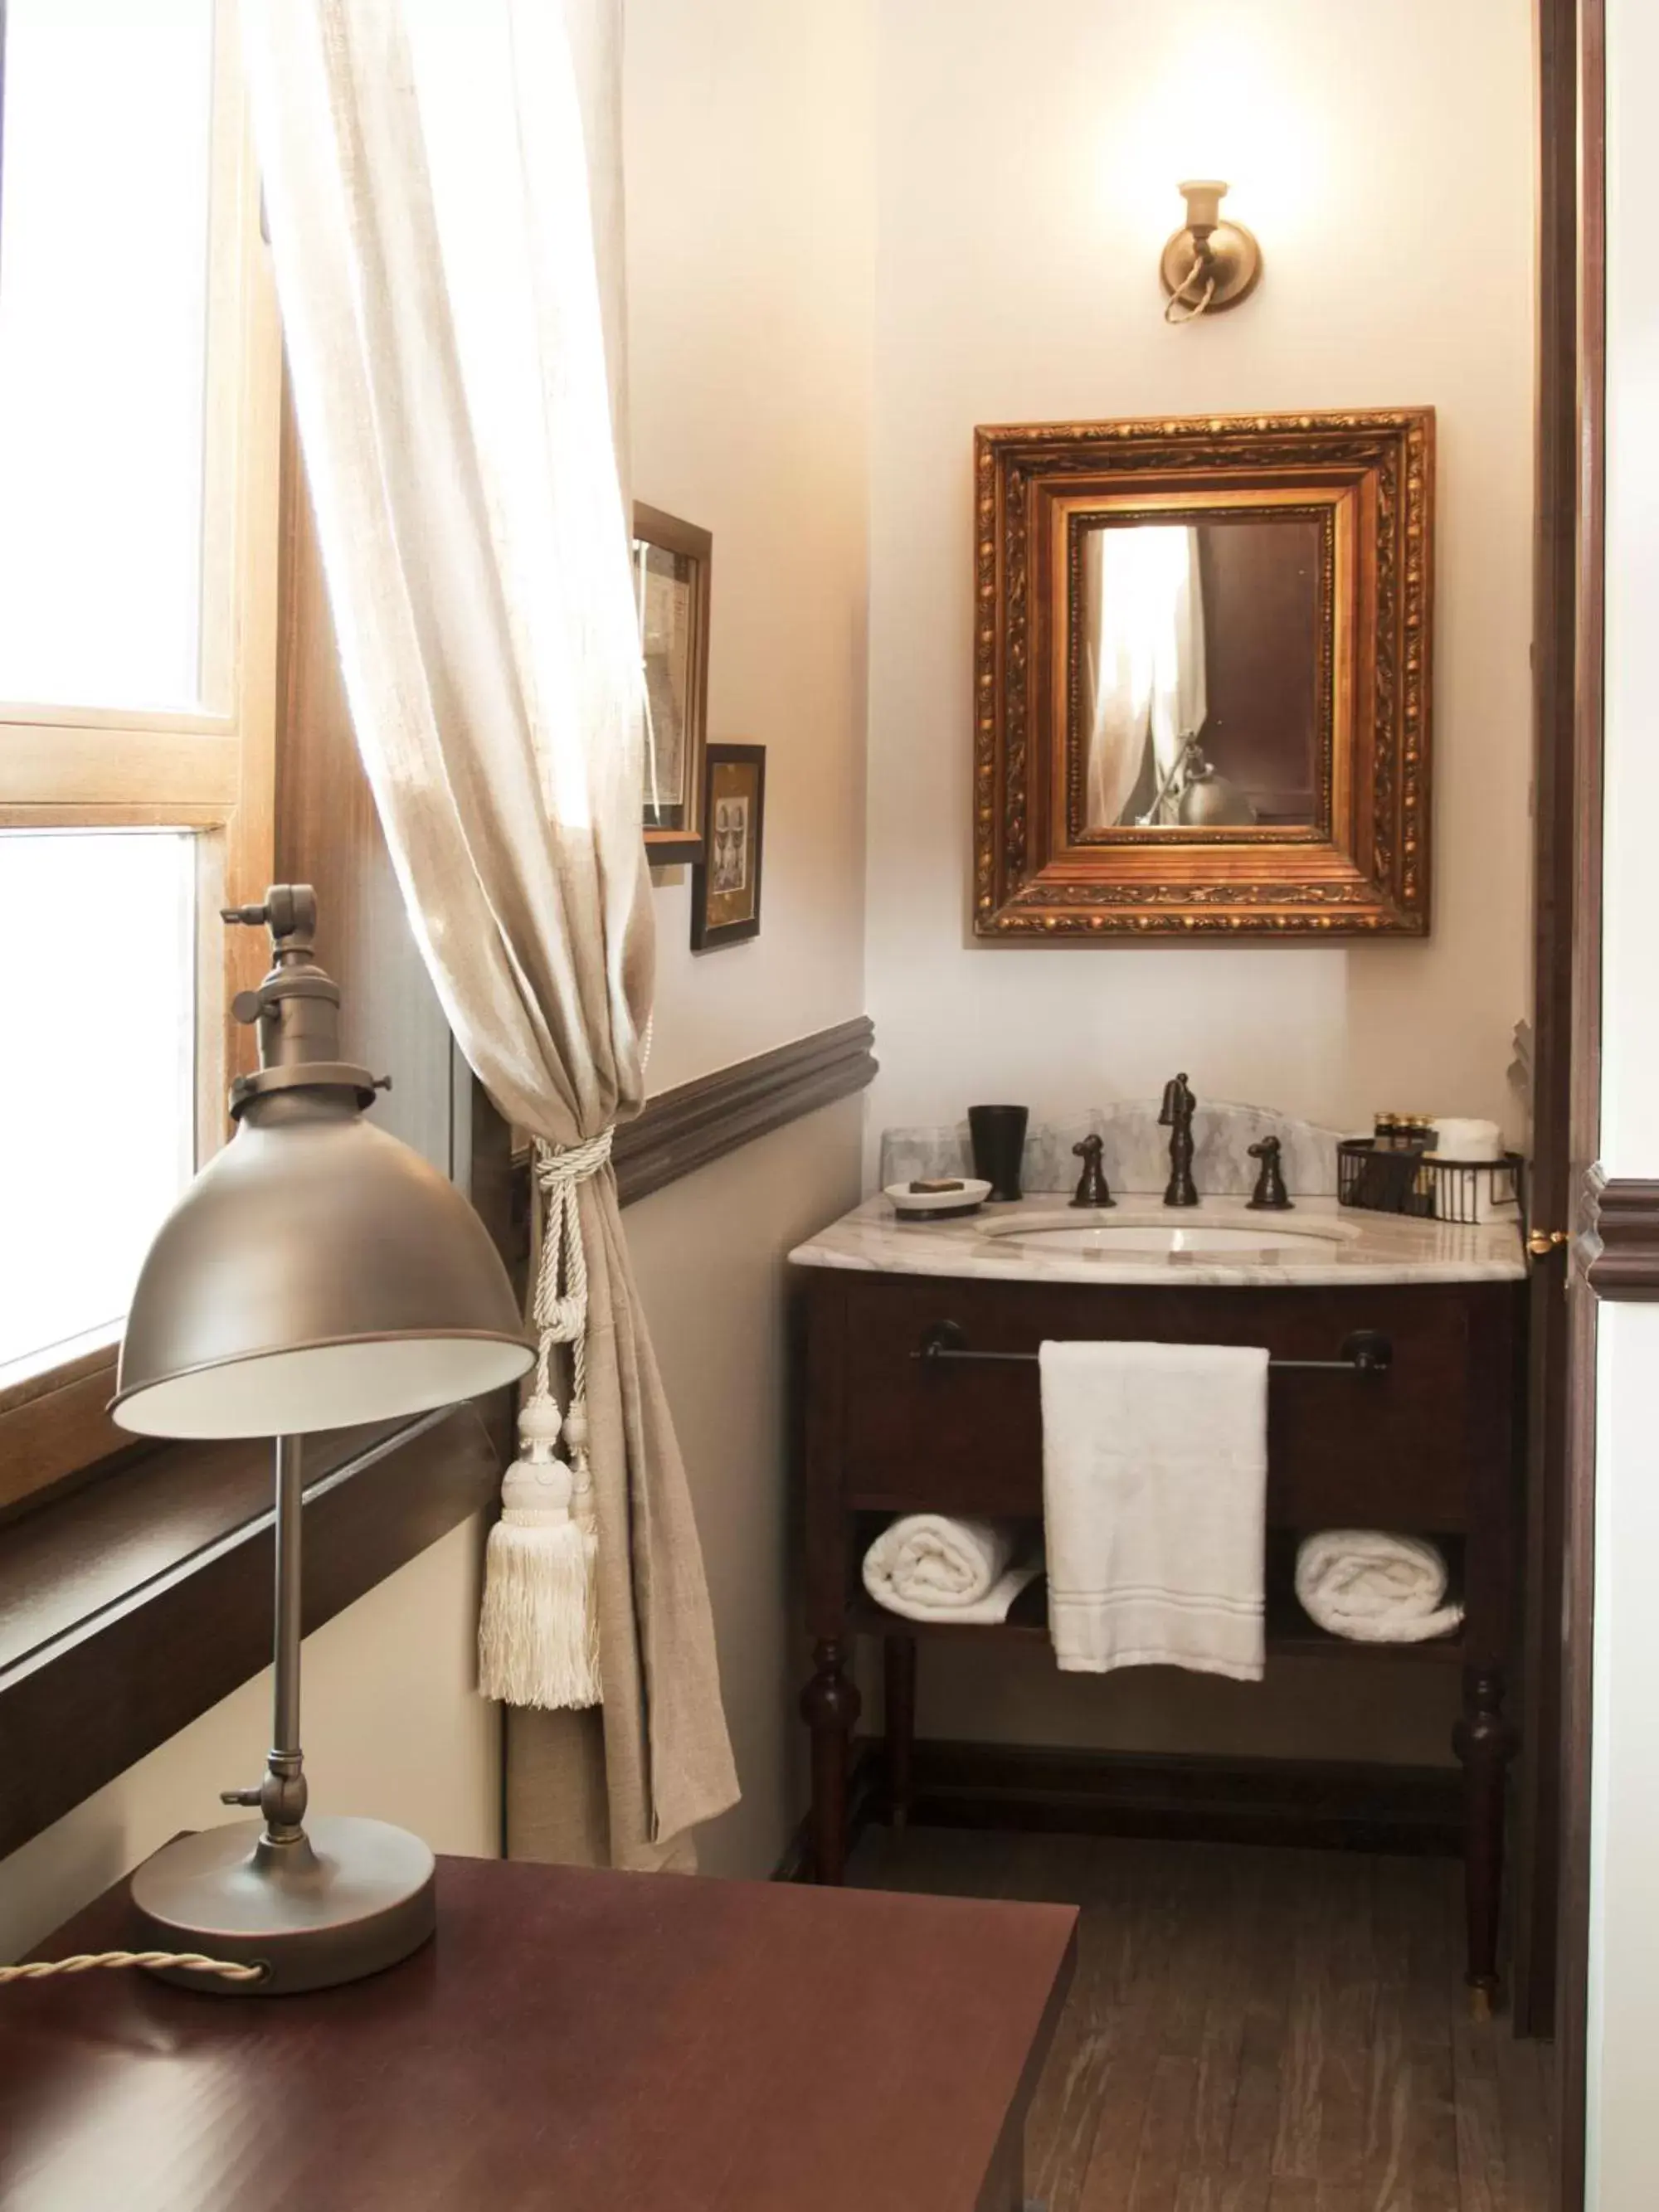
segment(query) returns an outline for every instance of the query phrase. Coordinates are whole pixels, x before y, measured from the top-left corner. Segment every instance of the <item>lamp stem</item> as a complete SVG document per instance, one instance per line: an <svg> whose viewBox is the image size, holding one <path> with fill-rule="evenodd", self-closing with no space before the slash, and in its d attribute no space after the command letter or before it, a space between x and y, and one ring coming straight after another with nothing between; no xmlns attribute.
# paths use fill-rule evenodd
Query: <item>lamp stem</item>
<svg viewBox="0 0 1659 2212"><path fill-rule="evenodd" d="M275 1666L273 1747L277 1753L299 1754L302 1577L302 1441L297 1435L276 1439L276 1555L274 1650Z"/></svg>
<svg viewBox="0 0 1659 2212"><path fill-rule="evenodd" d="M264 1842L270 1845L291 1846L303 1841L303 1819L307 1796L300 1740L302 1623L302 1437L289 1434L276 1440L276 1480L273 1725L267 1775L259 1796L266 1823Z"/></svg>

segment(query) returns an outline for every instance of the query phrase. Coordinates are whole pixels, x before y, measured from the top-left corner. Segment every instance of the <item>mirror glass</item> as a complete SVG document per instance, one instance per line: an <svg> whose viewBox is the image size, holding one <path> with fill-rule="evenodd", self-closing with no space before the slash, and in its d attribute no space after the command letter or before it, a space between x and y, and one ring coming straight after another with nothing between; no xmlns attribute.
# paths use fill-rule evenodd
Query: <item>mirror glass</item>
<svg viewBox="0 0 1659 2212"><path fill-rule="evenodd" d="M1077 782L1085 835L1121 830L1184 831L1315 825L1322 811L1322 752L1329 747L1321 673L1328 665L1321 520L1306 514L1205 517L1187 521L1089 516L1083 523L1073 653Z"/></svg>
<svg viewBox="0 0 1659 2212"><path fill-rule="evenodd" d="M693 684L694 563L689 556L635 538L633 549L647 698L646 802L648 816L684 805L688 793L688 728Z"/></svg>

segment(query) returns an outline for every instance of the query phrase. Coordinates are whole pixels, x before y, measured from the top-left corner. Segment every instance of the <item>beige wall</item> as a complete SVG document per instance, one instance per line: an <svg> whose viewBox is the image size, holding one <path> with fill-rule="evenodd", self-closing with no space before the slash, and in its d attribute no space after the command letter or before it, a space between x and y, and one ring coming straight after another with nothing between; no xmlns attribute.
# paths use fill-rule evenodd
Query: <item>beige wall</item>
<svg viewBox="0 0 1659 2212"><path fill-rule="evenodd" d="M659 987L650 1082L654 1091L862 1012L865 664L873 187L870 12L866 0L807 9L761 0L629 0L624 87L633 490L638 497L714 532L709 734L768 747L762 933L752 943L699 956L690 952L690 871L674 871L657 889Z"/></svg>
<svg viewBox="0 0 1659 2212"><path fill-rule="evenodd" d="M319 1809L375 1816L412 1828L439 1851L492 1856L499 1847L499 1728L496 1712L475 1694L474 1637L483 1532L476 1519L452 1533L306 1639L302 1729L313 1804ZM182 1828L210 1826L231 1817L218 1803L219 1790L258 1780L269 1740L270 1687L269 1670L241 1687L0 1863L0 1959L13 1958Z"/></svg>
<svg viewBox="0 0 1659 2212"><path fill-rule="evenodd" d="M690 951L690 871L674 871L658 884L659 990L650 1085L656 1091L863 1012L864 725L873 182L870 11L862 0L811 9L751 0L629 0L625 84L633 483L636 495L714 532L710 735L768 747L763 928L752 943L697 957ZM713 1596L724 1690L744 1800L700 1839L700 1863L714 1873L762 1875L776 1863L802 1808L795 1698L802 1666L792 1634L799 1578L787 1544L782 1255L857 1199L862 1103L854 1099L809 1116L628 1210L626 1229L690 1473Z"/></svg>
<svg viewBox="0 0 1659 2212"><path fill-rule="evenodd" d="M1528 0L1397 0L1360 35L1353 9L1319 0L1152 7L1131 0L893 0L878 12L878 228L872 502L867 963L883 1070L872 1095L870 1146L883 1123L953 1121L975 1097L1020 1098L1040 1113L1156 1092L1182 1066L1204 1097L1247 1099L1353 1127L1380 1108L1515 1115L1504 1075L1528 992L1532 325L1531 9ZM1287 949L975 945L969 937L971 432L977 422L1430 403L1438 410L1435 931L1429 944ZM1279 1667L1261 1689L1151 1674L1107 1685L1061 1683L1041 1660L928 1651L921 1721L937 1734L1152 1748L1446 1759L1451 1706L1436 1669ZM1157 256L1180 214L1177 179L1224 175L1266 256L1260 292L1236 313L1188 330L1164 324Z"/></svg>
<svg viewBox="0 0 1659 2212"><path fill-rule="evenodd" d="M854 1097L800 1120L628 1209L626 1230L694 1492L718 1635L724 1700L744 1795L740 1806L700 1832L698 1860L705 1873L763 1877L775 1868L805 1806L805 1735L795 1705L807 1664L799 1631L799 1536L785 1445L787 1417L784 1254L856 1200L861 1103Z"/></svg>
<svg viewBox="0 0 1659 2212"><path fill-rule="evenodd" d="M869 971L884 1067L873 1102L877 1123L953 1120L974 1097L1018 1097L1042 1110L1151 1093L1183 1066L1200 1097L1243 1098L1355 1126L1377 1109L1504 1114L1511 1024L1526 1010L1533 208L1529 0L1401 0L1369 12L1320 0L1152 6L1129 0L892 0L879 14L879 225L872 503ZM975 422L1432 403L1441 435L1436 653L1436 927L1430 944L1305 949L973 945L969 941L970 435ZM1157 256L1181 215L1176 180L1191 173L1232 179L1231 209L1260 235L1266 270L1257 295L1214 323L1174 330L1162 321Z"/></svg>

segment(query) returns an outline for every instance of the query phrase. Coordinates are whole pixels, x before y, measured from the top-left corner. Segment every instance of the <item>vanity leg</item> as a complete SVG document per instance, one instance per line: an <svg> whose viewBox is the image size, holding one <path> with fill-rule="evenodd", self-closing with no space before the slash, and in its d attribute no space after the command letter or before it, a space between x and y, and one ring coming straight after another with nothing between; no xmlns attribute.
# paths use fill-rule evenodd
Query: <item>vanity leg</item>
<svg viewBox="0 0 1659 2212"><path fill-rule="evenodd" d="M912 1800L918 1640L911 1635L888 1635L884 1639L885 1759L890 1821L896 1829L907 1826Z"/></svg>
<svg viewBox="0 0 1659 2212"><path fill-rule="evenodd" d="M840 1638L825 1638L814 1644L814 1672L802 1694L800 1709L811 1733L811 1826L815 1880L820 1884L840 1886L845 1879L848 1781L853 1733L861 1705L858 1690L844 1668L844 1647Z"/></svg>
<svg viewBox="0 0 1659 2212"><path fill-rule="evenodd" d="M1462 1716L1454 1732L1454 1747L1465 1771L1465 1870L1468 1956L1466 1977L1471 1993L1471 2010L1477 2019L1490 2018L1498 1992L1497 1958L1503 1864L1507 1768L1514 1747L1513 1733L1504 1717L1504 1677L1498 1667L1473 1666L1464 1670Z"/></svg>

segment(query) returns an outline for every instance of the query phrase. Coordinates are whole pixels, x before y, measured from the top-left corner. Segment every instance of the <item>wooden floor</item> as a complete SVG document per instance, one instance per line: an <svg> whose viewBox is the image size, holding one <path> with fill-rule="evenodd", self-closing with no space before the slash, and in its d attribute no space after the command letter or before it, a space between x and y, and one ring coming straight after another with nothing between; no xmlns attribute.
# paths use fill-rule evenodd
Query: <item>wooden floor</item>
<svg viewBox="0 0 1659 2212"><path fill-rule="evenodd" d="M1083 1906L1079 1973L1032 2113L1027 2143L1027 2195L1051 2212L1545 2212L1548 2203L1547 2047L1512 2039L1505 2022L1472 2023L1461 1980L1460 1868L1447 1861L1196 1844L873 1828L859 1844L849 1879L869 1887L1072 1901Z"/></svg>

